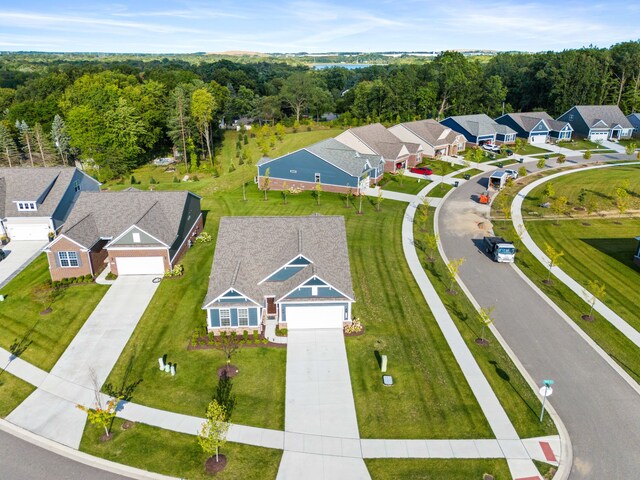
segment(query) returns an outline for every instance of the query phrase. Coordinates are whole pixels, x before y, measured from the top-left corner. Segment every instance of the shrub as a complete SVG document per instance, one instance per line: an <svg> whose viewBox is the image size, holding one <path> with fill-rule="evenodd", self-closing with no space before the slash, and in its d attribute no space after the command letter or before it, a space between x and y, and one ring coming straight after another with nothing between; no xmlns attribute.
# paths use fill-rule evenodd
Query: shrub
<svg viewBox="0 0 640 480"><path fill-rule="evenodd" d="M195 176L191 177L191 180L194 182L199 182L199 179L197 175L193 175Z"/></svg>
<svg viewBox="0 0 640 480"><path fill-rule="evenodd" d="M106 275L105 279L108 280L115 280L117 279L117 275L112 272L110 272Z"/></svg>
<svg viewBox="0 0 640 480"><path fill-rule="evenodd" d="M254 330L253 333L253 345L258 344L259 340L259 334L257 330Z"/></svg>
<svg viewBox="0 0 640 480"><path fill-rule="evenodd" d="M229 167L228 172L231 173L235 171L236 169L235 165L232 162Z"/></svg>
<svg viewBox="0 0 640 480"><path fill-rule="evenodd" d="M75 281L77 282L75 283L84 283L85 279L84 276L78 276Z"/></svg>
<svg viewBox="0 0 640 480"><path fill-rule="evenodd" d="M182 264L176 264L172 270L167 270L164 275L165 279L166 278L178 277L184 274L184 268Z"/></svg>
<svg viewBox="0 0 640 480"><path fill-rule="evenodd" d="M195 242L198 243L209 243L213 240L212 239L211 235L208 233L203 231L196 238Z"/></svg>
<svg viewBox="0 0 640 480"><path fill-rule="evenodd" d="M243 336L244 344L247 344L249 341L249 334L247 330L246 329L243 333Z"/></svg>
<svg viewBox="0 0 640 480"><path fill-rule="evenodd" d="M172 180L173 183L180 183L180 179L179 179L174 175L173 179Z"/></svg>
<svg viewBox="0 0 640 480"><path fill-rule="evenodd" d="M159 182L157 181L152 177L150 177L149 182L149 184L156 184Z"/></svg>
<svg viewBox="0 0 640 480"><path fill-rule="evenodd" d="M60 287L61 286L61 282L59 281L53 281L52 284L52 288L56 289Z"/></svg>
<svg viewBox="0 0 640 480"><path fill-rule="evenodd" d="M354 318L351 324L349 325L344 326L344 332L348 334L353 333L358 333L362 331L363 330L363 326L358 318Z"/></svg>
<svg viewBox="0 0 640 480"><path fill-rule="evenodd" d="M130 184L134 185L138 183L137 182L134 175L131 175L130 182Z"/></svg>
<svg viewBox="0 0 640 480"><path fill-rule="evenodd" d="M85 281L89 282L93 281L93 276L90 274L86 274L84 278L85 278Z"/></svg>

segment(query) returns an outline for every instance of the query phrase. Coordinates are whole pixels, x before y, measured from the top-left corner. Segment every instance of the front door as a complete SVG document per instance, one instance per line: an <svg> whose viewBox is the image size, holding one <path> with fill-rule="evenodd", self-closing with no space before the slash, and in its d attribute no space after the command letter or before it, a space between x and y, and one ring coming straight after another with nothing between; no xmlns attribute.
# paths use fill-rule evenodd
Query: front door
<svg viewBox="0 0 640 480"><path fill-rule="evenodd" d="M267 297L267 315L270 316L275 316L277 312L277 310L274 297Z"/></svg>

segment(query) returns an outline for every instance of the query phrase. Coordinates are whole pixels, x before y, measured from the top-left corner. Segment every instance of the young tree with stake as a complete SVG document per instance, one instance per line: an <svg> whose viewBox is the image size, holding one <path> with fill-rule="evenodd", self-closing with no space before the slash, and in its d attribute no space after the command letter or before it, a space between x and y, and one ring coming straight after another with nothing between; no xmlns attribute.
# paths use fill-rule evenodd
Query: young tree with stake
<svg viewBox="0 0 640 480"><path fill-rule="evenodd" d="M582 317L585 319L593 320L592 314L595 304L597 300L603 301L606 294L606 286L604 282L601 283L596 280L589 280L588 285L586 290L583 290L583 294L585 298L590 306L590 310L588 315Z"/></svg>
<svg viewBox="0 0 640 480"><path fill-rule="evenodd" d="M215 453L216 463L219 462L219 449L224 446L229 428L229 423L225 422L226 414L225 408L214 399L208 406L206 416L206 421L202 424L200 432L198 434L198 442L204 452L211 458Z"/></svg>
<svg viewBox="0 0 640 480"><path fill-rule="evenodd" d="M546 242L545 251L548 258L548 278L542 283L548 284L552 284L551 277L551 272L553 267L558 265L560 259L564 254L564 252L556 251L553 246Z"/></svg>

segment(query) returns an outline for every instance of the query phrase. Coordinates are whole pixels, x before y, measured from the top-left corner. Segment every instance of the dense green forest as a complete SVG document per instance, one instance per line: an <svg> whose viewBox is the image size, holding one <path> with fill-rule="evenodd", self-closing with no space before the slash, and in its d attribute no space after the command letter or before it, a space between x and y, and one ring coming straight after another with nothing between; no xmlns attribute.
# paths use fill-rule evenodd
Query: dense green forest
<svg viewBox="0 0 640 480"><path fill-rule="evenodd" d="M640 41L617 44L608 49L590 48L533 54L519 53L500 53L484 63L456 52L445 52L428 61L374 66L356 69L334 68L316 71L300 64L269 59L245 61L208 60L206 56L169 56L161 59L157 56L18 53L0 53L0 161L5 165L41 165L78 160L97 166L103 179L124 174L139 165L175 149L188 166L215 169L214 159L223 137L221 126L245 116L270 125L278 123L290 127L320 119L324 113L334 112L340 115L334 122L347 126L379 121L387 124L421 118L443 118L450 115L485 113L492 117L511 111L545 110L555 117L576 104L618 104L625 113L637 111L640 103Z"/></svg>

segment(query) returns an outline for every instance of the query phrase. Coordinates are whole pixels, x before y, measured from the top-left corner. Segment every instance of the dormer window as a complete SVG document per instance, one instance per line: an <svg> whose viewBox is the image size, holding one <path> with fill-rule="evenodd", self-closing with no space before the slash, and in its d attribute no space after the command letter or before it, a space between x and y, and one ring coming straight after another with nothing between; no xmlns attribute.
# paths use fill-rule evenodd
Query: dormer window
<svg viewBox="0 0 640 480"><path fill-rule="evenodd" d="M73 183L74 192L77 192L81 190L80 182L77 180L76 179Z"/></svg>
<svg viewBox="0 0 640 480"><path fill-rule="evenodd" d="M37 206L36 202L26 202L22 201L24 202L17 202L17 207L18 211L37 211Z"/></svg>

